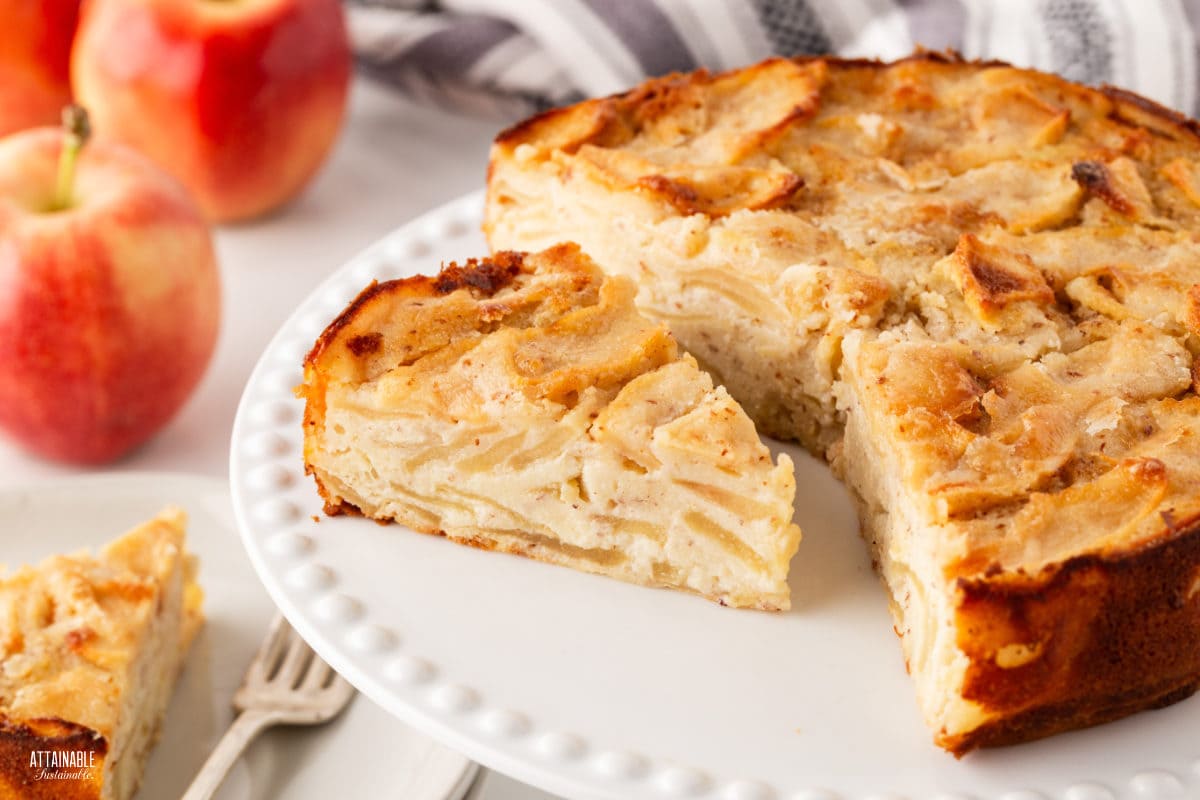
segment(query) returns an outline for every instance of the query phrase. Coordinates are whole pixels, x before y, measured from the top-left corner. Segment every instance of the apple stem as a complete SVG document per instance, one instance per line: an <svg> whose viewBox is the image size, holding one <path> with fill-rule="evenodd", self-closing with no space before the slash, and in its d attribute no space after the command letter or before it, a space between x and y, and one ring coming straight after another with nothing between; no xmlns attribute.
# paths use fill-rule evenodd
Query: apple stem
<svg viewBox="0 0 1200 800"><path fill-rule="evenodd" d="M74 104L69 104L63 108L62 120L65 136L58 163L57 181L54 202L54 210L62 210L71 207L76 163L80 152L91 136L91 128L88 115L84 107Z"/></svg>

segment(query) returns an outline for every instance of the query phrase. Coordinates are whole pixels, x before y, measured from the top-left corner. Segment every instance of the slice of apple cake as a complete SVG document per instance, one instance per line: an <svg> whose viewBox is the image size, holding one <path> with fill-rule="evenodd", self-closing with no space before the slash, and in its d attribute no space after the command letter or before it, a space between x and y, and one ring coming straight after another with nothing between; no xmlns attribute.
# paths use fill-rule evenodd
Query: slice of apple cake
<svg viewBox="0 0 1200 800"><path fill-rule="evenodd" d="M448 266L436 277L421 276L369 286L323 333L305 361L305 460L331 513L354 512L487 549L501 550L642 584L684 589L732 606L771 609L788 608L787 568L801 536L793 520L793 463L783 454L775 465L746 414L678 346L664 324L649 321L634 308L635 285L625 277L606 277L575 245L562 245L538 254L498 253L493 258Z"/></svg>
<svg viewBox="0 0 1200 800"><path fill-rule="evenodd" d="M940 745L960 754L976 746L1020 741L1166 704L1194 692L1200 680L1200 125L1123 91L1089 88L1038 72L923 53L893 64L831 59L774 60L732 73L667 76L622 94L548 112L502 133L493 148L485 229L493 248L536 248L571 239L610 270L636 278L642 312L665 323L767 433L799 441L830 460L859 502L862 530L885 584L922 710Z"/></svg>
<svg viewBox="0 0 1200 800"><path fill-rule="evenodd" d="M51 557L37 567L25 567L0 580L0 797L24 800L128 800L137 791L148 756L156 740L185 654L202 622L202 594L194 579L196 560L185 552L185 516L179 509L170 509L109 544L95 558L87 553Z"/></svg>

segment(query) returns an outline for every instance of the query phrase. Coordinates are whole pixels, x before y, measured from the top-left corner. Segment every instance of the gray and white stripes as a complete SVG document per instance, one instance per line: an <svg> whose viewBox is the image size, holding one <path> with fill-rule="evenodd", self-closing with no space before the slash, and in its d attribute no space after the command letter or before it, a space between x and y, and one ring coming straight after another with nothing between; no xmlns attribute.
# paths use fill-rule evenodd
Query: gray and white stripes
<svg viewBox="0 0 1200 800"><path fill-rule="evenodd" d="M918 44L935 50L951 47L971 58L994 58L1057 72L1077 81L1120 85L1190 114L1200 114L1200 0L433 0L347 0L353 43L363 69L419 99L495 117L516 118L537 109L624 90L648 76L703 67L718 70L740 67L774 54L824 53L890 59L906 55Z"/></svg>

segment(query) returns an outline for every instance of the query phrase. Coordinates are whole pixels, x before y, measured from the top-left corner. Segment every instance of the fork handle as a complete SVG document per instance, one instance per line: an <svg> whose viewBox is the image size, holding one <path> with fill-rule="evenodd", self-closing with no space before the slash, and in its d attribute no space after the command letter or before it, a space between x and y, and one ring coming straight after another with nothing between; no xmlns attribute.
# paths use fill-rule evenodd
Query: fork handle
<svg viewBox="0 0 1200 800"><path fill-rule="evenodd" d="M237 717L218 743L184 795L180 800L209 800L220 786L229 771L249 743L265 728L278 722L277 715L269 711L247 710Z"/></svg>

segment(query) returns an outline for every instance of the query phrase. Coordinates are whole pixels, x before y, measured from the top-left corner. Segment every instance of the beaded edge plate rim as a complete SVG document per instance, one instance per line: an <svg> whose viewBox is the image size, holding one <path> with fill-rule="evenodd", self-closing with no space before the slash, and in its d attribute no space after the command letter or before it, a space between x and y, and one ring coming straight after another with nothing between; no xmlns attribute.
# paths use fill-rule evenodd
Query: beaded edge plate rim
<svg viewBox="0 0 1200 800"><path fill-rule="evenodd" d="M486 696L473 688L443 678L438 663L400 647L401 637L384 621L371 618L361 601L340 587L335 571L314 557L311 538L294 530L301 517L299 507L281 496L285 489L312 488L302 470L300 404L291 393L302 377L300 365L312 341L367 283L416 273L396 264L428 255L437 244L465 236L479 225L485 198L482 189L439 206L388 233L332 273L294 311L275 334L254 367L238 406L231 437L230 483L238 529L254 569L280 610L319 654L367 696L394 715L484 765L560 795L590 800L658 800L671 797L699 800L907 800L895 794L848 794L823 788L785 789L763 781L721 778L703 770L637 752L602 747L574 733L541 728L527 713L488 704ZM1074 781L1059 794L1021 788L988 796L985 800L1105 800L1181 798L1195 785L1162 768L1145 769L1135 772L1118 792L1093 781ZM979 795L942 792L932 800L982 800ZM1200 780L1200 761L1179 766L1185 776Z"/></svg>

